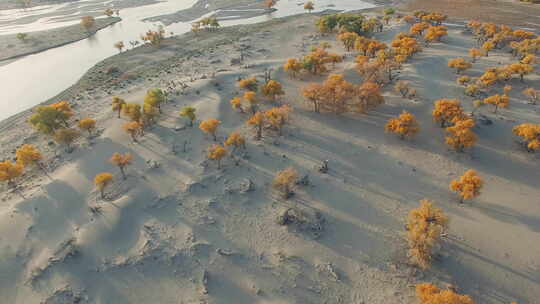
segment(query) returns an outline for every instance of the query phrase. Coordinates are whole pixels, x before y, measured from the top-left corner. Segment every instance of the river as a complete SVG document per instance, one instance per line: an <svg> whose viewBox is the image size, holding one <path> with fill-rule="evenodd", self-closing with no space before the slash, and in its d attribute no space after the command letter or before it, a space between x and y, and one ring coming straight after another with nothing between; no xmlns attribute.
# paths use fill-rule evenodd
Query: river
<svg viewBox="0 0 540 304"><path fill-rule="evenodd" d="M141 33L156 27L158 23L142 22L143 19L177 11L191 7L197 0L169 0L162 2L137 7L122 9L120 15L122 21L100 31L89 38L83 40L35 54L9 61L0 62L0 120L11 116L32 107L53 97L78 81L88 69L104 59L118 53L113 46L114 42L123 41L127 46L129 41L139 39ZM68 25L78 21L70 20L69 15L80 13L80 10L87 8L92 0L83 0L78 2L69 4L49 5L41 7L35 7L28 11L18 10L0 11L0 22L4 23L21 18L29 22L19 22L0 27L0 42L1 35L47 29ZM269 14L247 19L220 20L222 26L257 23L273 18L297 14L305 12L300 1L280 0L275 7L277 11ZM342 10L353 10L374 7L374 5L356 0L314 0L317 10L331 9ZM190 31L191 23L177 22L166 27L166 33L172 32L176 35Z"/></svg>

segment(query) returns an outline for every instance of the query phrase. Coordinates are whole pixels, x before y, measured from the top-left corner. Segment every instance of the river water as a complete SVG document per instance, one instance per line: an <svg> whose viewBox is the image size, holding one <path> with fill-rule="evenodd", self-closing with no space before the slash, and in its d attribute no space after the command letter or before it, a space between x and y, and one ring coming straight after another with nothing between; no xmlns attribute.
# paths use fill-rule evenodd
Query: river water
<svg viewBox="0 0 540 304"><path fill-rule="evenodd" d="M76 83L88 69L104 59L118 53L113 44L118 41L124 41L127 47L129 41L139 39L141 33L156 27L158 23L142 22L143 19L174 12L191 7L197 0L170 0L132 8L121 9L122 21L99 31L90 38L32 55L9 61L0 62L0 121L47 100ZM69 18L94 9L103 11L103 5L111 2L100 0L83 0L74 3L42 6L26 10L8 10L0 11L0 42L1 35L55 28L79 22L77 18ZM302 2L287 0L279 0L273 13L252 18L219 21L222 26L257 23L273 18L304 13ZM331 9L342 10L351 10L369 8L375 5L356 0L315 0L317 10ZM189 31L191 27L190 23L177 22L166 27L166 33L172 32L176 35Z"/></svg>

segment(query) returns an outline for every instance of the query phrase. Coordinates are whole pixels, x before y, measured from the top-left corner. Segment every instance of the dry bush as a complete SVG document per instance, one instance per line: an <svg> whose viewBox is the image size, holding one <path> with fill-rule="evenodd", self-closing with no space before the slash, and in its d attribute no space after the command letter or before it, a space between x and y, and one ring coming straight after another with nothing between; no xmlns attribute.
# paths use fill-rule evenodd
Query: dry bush
<svg viewBox="0 0 540 304"><path fill-rule="evenodd" d="M296 170L292 168L287 168L278 172L275 177L273 183L273 188L281 192L283 196L283 198L287 199L291 197L294 193L293 189L295 185L298 178L298 174Z"/></svg>
<svg viewBox="0 0 540 304"><path fill-rule="evenodd" d="M465 295L461 295L452 290L441 290L437 287L432 284L428 283L416 284L416 294L421 304L474 304L474 302L469 296Z"/></svg>

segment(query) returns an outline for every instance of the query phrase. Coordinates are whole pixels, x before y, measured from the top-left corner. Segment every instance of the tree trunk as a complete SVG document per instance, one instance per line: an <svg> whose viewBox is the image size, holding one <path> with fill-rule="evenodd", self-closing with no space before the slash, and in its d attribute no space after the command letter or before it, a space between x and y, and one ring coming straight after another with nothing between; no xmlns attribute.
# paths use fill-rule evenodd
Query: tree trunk
<svg viewBox="0 0 540 304"><path fill-rule="evenodd" d="M190 120L190 125L188 126L193 127L193 120Z"/></svg>
<svg viewBox="0 0 540 304"><path fill-rule="evenodd" d="M104 187L102 187L101 189L100 187L101 198L104 199L105 198L104 191Z"/></svg>
<svg viewBox="0 0 540 304"><path fill-rule="evenodd" d="M121 118L121 108L119 105L118 116L116 117Z"/></svg>
<svg viewBox="0 0 540 304"><path fill-rule="evenodd" d="M218 169L221 169L221 159L217 159Z"/></svg>
<svg viewBox="0 0 540 304"><path fill-rule="evenodd" d="M50 176L46 170L40 162L36 162L36 164L50 180L53 180L51 176Z"/></svg>
<svg viewBox="0 0 540 304"><path fill-rule="evenodd" d="M216 132L212 133L213 139L215 141L217 141L217 137L215 133Z"/></svg>
<svg viewBox="0 0 540 304"><path fill-rule="evenodd" d="M124 168L123 166L119 166L123 179L126 180L127 177L125 173Z"/></svg>
<svg viewBox="0 0 540 304"><path fill-rule="evenodd" d="M256 140L261 140L262 136L262 124L260 124L257 128Z"/></svg>

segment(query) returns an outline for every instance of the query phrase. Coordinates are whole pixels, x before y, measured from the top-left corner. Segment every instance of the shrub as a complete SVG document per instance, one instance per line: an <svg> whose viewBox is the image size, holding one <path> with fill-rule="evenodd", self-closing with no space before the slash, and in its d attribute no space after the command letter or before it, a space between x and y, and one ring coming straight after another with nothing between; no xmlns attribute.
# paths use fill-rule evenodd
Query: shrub
<svg viewBox="0 0 540 304"><path fill-rule="evenodd" d="M477 176L476 171L472 170L467 170L460 178L456 180L452 180L450 184L450 189L455 192L459 194L461 204L465 200L474 198L480 195L480 191L483 186L483 182L481 178Z"/></svg>
<svg viewBox="0 0 540 304"><path fill-rule="evenodd" d="M294 187L298 178L298 174L296 170L292 168L288 168L278 172L275 177L273 183L273 188L281 192L283 197L283 198L287 199L291 197L294 193Z"/></svg>
<svg viewBox="0 0 540 304"><path fill-rule="evenodd" d="M528 123L523 123L513 128L513 133L518 136L523 140L522 145L526 147L529 152L534 152L532 151L540 150L540 125L536 124Z"/></svg>
<svg viewBox="0 0 540 304"><path fill-rule="evenodd" d="M24 168L22 164L16 163L12 163L11 161L7 160L6 161L0 162L0 182L6 182L10 187L14 187L16 186L15 181L15 179L22 175L23 171Z"/></svg>
<svg viewBox="0 0 540 304"><path fill-rule="evenodd" d="M398 117L389 120L385 127L385 131L394 133L399 135L400 139L410 138L416 135L419 131L419 127L414 115L404 110Z"/></svg>
<svg viewBox="0 0 540 304"><path fill-rule="evenodd" d="M474 302L469 296L465 295L461 295L456 293L452 290L441 290L437 287L432 284L428 283L416 284L416 291L417 297L420 301L420 304L474 304Z"/></svg>

